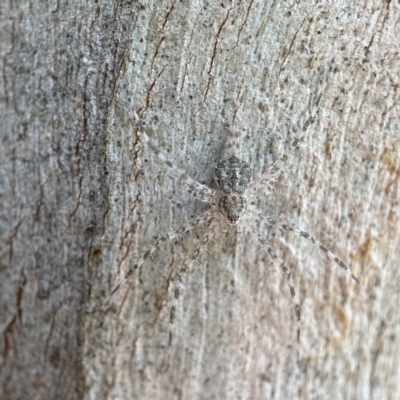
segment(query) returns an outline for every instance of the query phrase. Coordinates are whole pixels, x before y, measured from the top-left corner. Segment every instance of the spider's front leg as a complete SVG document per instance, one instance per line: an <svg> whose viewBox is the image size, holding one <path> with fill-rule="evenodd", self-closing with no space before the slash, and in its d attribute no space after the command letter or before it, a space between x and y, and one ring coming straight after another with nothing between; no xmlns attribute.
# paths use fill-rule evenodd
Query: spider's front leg
<svg viewBox="0 0 400 400"><path fill-rule="evenodd" d="M201 201L215 206L216 202L217 192L214 190L198 182L187 174L185 171L179 168L166 158L158 148L151 140L147 134L145 130L142 122L135 110L133 110L134 117L139 125L142 136L144 140L157 157L179 178L179 180L183 182L188 191Z"/></svg>
<svg viewBox="0 0 400 400"><path fill-rule="evenodd" d="M189 193L197 199L202 202L207 203L215 207L217 206L217 202L216 197L210 197L204 190L196 189L196 188L185 183L184 182L184 187L188 193Z"/></svg>
<svg viewBox="0 0 400 400"><path fill-rule="evenodd" d="M110 294L100 305L95 307L92 311L86 313L90 314L95 313L98 309L105 305L111 298L129 278L144 262L147 259L153 254L160 244L168 240L172 240L181 234L186 232L206 222L211 220L215 213L215 209L213 208L203 213L196 218L183 225L177 229L170 232L164 235L157 239L153 245L147 249L147 250L137 262L126 272L124 277L119 284L114 287Z"/></svg>
<svg viewBox="0 0 400 400"><path fill-rule="evenodd" d="M323 92L327 84L328 74L327 74L323 85L320 89L317 99L314 105L314 109L310 113L308 118L301 128L299 132L289 148L266 173L259 181L252 185L249 189L249 195L254 197L257 200L263 199L268 195L269 191L268 186L269 182L279 170L283 167L293 151L298 145L303 138L309 126L314 122L315 116L319 108L322 97Z"/></svg>
<svg viewBox="0 0 400 400"><path fill-rule="evenodd" d="M282 269L286 277L287 282L290 289L290 292L295 309L295 313L297 321L300 322L301 316L301 310L297 300L293 282L291 272L289 268L282 259L282 258L278 256L272 248L267 240L260 232L256 225L251 225L252 228L257 238L258 242L262 247L269 255L272 259L273 263ZM299 330L298 333L299 336Z"/></svg>
<svg viewBox="0 0 400 400"><path fill-rule="evenodd" d="M254 197L255 200L259 200L265 198L272 189L273 183L271 185L271 181L276 173L283 167L291 154L303 138L305 132L308 127L313 121L313 117L310 116L304 125L299 136L295 138L288 150L284 154L271 168L269 168L265 175L257 182L249 187L249 195Z"/></svg>

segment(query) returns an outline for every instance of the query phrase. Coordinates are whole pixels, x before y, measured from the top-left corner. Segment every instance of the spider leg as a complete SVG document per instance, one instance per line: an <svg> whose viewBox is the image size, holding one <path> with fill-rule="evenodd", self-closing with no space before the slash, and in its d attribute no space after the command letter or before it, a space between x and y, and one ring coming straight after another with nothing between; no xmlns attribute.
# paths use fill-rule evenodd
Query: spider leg
<svg viewBox="0 0 400 400"><path fill-rule="evenodd" d="M207 245L213 238L219 234L219 225L217 221L208 228L208 229L201 240L199 245L195 251L186 259L183 265L177 274L175 287L174 292L174 301L170 313L170 324L169 343L170 346L172 342L172 331L173 325L175 318L175 314L178 301L180 293L180 289L182 284L182 279L187 270L190 268L194 261L196 261L201 252L205 249Z"/></svg>
<svg viewBox="0 0 400 400"><path fill-rule="evenodd" d="M252 229L256 235L258 242L262 247L269 255L274 263L276 265L282 269L286 277L286 279L290 289L290 294L295 308L295 312L298 323L301 318L301 310L296 298L296 295L292 278L290 269L289 268L282 259L282 258L277 255L270 245L266 238L262 236L259 230L256 225L252 225Z"/></svg>
<svg viewBox="0 0 400 400"><path fill-rule="evenodd" d="M313 121L314 116L310 116L302 127L300 135L297 136L289 148L284 154L266 173L259 181L249 187L249 194L253 196L257 200L264 199L269 192L268 183L274 176L285 164L291 154L300 142L304 136L305 132L309 126Z"/></svg>
<svg viewBox="0 0 400 400"><path fill-rule="evenodd" d="M113 289L110 294L100 305L101 306L96 307L91 311L86 313L90 314L94 313L100 308L106 304L110 299L120 288L129 278L144 262L147 258L151 257L154 252L158 247L162 243L168 240L172 240L181 234L191 230L191 229L208 221L214 216L215 209L210 209L177 229L170 232L162 236L155 241L152 246L147 249L147 250L137 262L126 273L123 279Z"/></svg>
<svg viewBox="0 0 400 400"><path fill-rule="evenodd" d="M263 185L256 191L251 191L252 187L249 188L249 196L248 196L253 202L257 202L258 200L263 199L269 196L269 194L273 192L275 183L275 177L273 176L263 183ZM253 194L250 193L253 192Z"/></svg>
<svg viewBox="0 0 400 400"><path fill-rule="evenodd" d="M135 110L133 110L134 116L140 128L140 130L144 140L150 148L161 161L168 166L173 173L183 182L190 188L190 192L194 194L200 201L214 205L216 204L216 191L198 182L192 178L184 171L180 169L176 166L163 155L160 150L156 147L147 134L145 130L142 122Z"/></svg>
<svg viewBox="0 0 400 400"><path fill-rule="evenodd" d="M192 195L197 199L202 202L211 204L213 207L217 206L216 198L214 197L210 197L206 194L205 194L203 190L199 190L194 187L184 183L184 187L186 191Z"/></svg>
<svg viewBox="0 0 400 400"><path fill-rule="evenodd" d="M324 244L314 238L313 236L306 232L294 227L287 224L283 223L264 214L259 212L254 212L254 215L261 218L263 220L270 226L275 226L284 231L291 232L310 241L317 247L321 250L333 261L343 269L347 271L351 275L352 279L359 283L359 281L353 274L349 267L329 250Z"/></svg>
<svg viewBox="0 0 400 400"><path fill-rule="evenodd" d="M325 78L324 83L319 92L319 94L315 103L314 110L311 111L309 117L303 125L299 133L289 148L279 160L273 165L259 181L252 185L249 189L249 195L253 196L257 200L264 199L269 192L267 187L268 182L285 164L291 154L303 138L308 127L313 123L321 101L323 92L327 83L328 73Z"/></svg>

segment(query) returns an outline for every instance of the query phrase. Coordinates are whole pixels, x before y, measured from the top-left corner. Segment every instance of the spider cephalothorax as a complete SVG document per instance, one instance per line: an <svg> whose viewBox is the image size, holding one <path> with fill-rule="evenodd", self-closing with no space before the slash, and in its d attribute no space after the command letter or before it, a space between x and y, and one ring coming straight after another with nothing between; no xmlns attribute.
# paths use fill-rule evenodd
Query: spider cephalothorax
<svg viewBox="0 0 400 400"><path fill-rule="evenodd" d="M225 160L219 162L216 167L214 177L217 183L219 188L223 193L227 195L234 194L243 194L246 190L252 178L250 165L246 162L241 160L234 155L229 158Z"/></svg>
<svg viewBox="0 0 400 400"><path fill-rule="evenodd" d="M236 226L240 218L244 215L247 210L248 205L247 198L242 195L223 195L220 199L218 204L220 212L227 217L229 223Z"/></svg>
<svg viewBox="0 0 400 400"><path fill-rule="evenodd" d="M214 176L218 186L223 195L221 197L218 204L219 210L227 219L231 225L237 225L240 219L245 213L247 209L247 199L244 195L252 178L250 165L244 161L233 155L227 159L220 161L217 165Z"/></svg>

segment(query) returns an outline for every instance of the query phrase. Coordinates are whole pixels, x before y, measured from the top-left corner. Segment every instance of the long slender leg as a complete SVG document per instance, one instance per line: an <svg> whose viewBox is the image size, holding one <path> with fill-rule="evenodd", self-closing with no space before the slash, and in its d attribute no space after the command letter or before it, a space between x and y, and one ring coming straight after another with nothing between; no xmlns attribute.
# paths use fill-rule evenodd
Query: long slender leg
<svg viewBox="0 0 400 400"><path fill-rule="evenodd" d="M260 200L266 196L265 191L265 187L268 182L284 165L288 159L291 154L300 142L304 136L305 132L310 124L313 122L313 116L310 116L305 123L302 128L298 137L296 137L289 148L284 154L266 173L261 179L249 188L249 194L255 197L255 199Z"/></svg>
<svg viewBox="0 0 400 400"><path fill-rule="evenodd" d="M205 195L203 190L196 189L194 186L191 186L185 183L184 182L184 187L186 191L196 198L202 202L211 204L213 206L217 206L217 202L215 197L211 198L206 194L207 195Z"/></svg>
<svg viewBox="0 0 400 400"><path fill-rule="evenodd" d="M275 265L281 268L285 274L287 282L289 286L292 299L295 309L295 313L298 323L301 318L301 310L296 298L296 295L292 278L290 269L284 262L275 252L271 247L268 241L261 234L259 230L256 225L252 225L252 228L257 237L258 242L262 247L270 256Z"/></svg>
<svg viewBox="0 0 400 400"><path fill-rule="evenodd" d="M324 84L321 89L316 101L314 108L309 117L303 125L299 133L292 143L288 150L284 154L266 173L259 181L252 185L249 189L249 195L254 196L255 199L259 200L266 197L265 187L268 182L284 165L291 154L300 142L304 136L307 129L314 120L315 116L317 112L321 101L323 90L325 89L328 75L327 74Z"/></svg>
<svg viewBox="0 0 400 400"><path fill-rule="evenodd" d="M284 231L291 232L310 241L317 247L321 250L333 261L343 269L347 271L356 282L359 283L358 279L354 276L352 272L348 266L331 252L327 247L308 233L299 229L284 223L272 218L267 215L260 212L253 211L252 214L264 221L271 226L275 226Z"/></svg>
<svg viewBox="0 0 400 400"><path fill-rule="evenodd" d="M196 261L201 252L205 249L210 240L218 234L218 230L219 226L217 221L215 224L211 225L202 238L199 245L195 251L186 259L183 265L177 274L174 292L174 302L171 308L170 317L170 323L169 346L172 342L172 331L175 315L177 305L180 293L180 289L182 284L182 279L187 270L188 270L194 261Z"/></svg>
<svg viewBox="0 0 400 400"><path fill-rule="evenodd" d="M176 166L164 156L161 152L154 144L148 136L145 130L142 122L134 109L133 112L134 116L139 126L144 140L150 148L161 161L168 166L173 173L183 182L190 188L191 192L196 194L196 196L200 201L214 205L216 204L216 191L198 182L192 178L184 171L180 169Z"/></svg>
<svg viewBox="0 0 400 400"><path fill-rule="evenodd" d="M129 278L144 262L148 258L151 256L161 243L175 238L181 234L186 232L210 220L213 216L215 212L213 208L200 215L196 218L183 225L177 229L172 231L157 239L153 245L149 248L147 250L143 255L126 273L124 277L119 284L114 287L110 294L99 306L94 308L89 314L96 312L99 308L105 305L110 299Z"/></svg>

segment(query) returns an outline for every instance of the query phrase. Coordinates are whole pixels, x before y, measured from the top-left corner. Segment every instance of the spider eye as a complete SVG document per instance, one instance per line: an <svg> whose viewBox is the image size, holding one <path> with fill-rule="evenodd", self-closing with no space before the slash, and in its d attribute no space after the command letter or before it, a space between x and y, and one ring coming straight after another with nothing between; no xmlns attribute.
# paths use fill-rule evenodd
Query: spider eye
<svg viewBox="0 0 400 400"><path fill-rule="evenodd" d="M234 211L229 212L227 216L229 220L231 223L235 223L238 222L239 218L239 215L237 211L236 210L232 210Z"/></svg>

